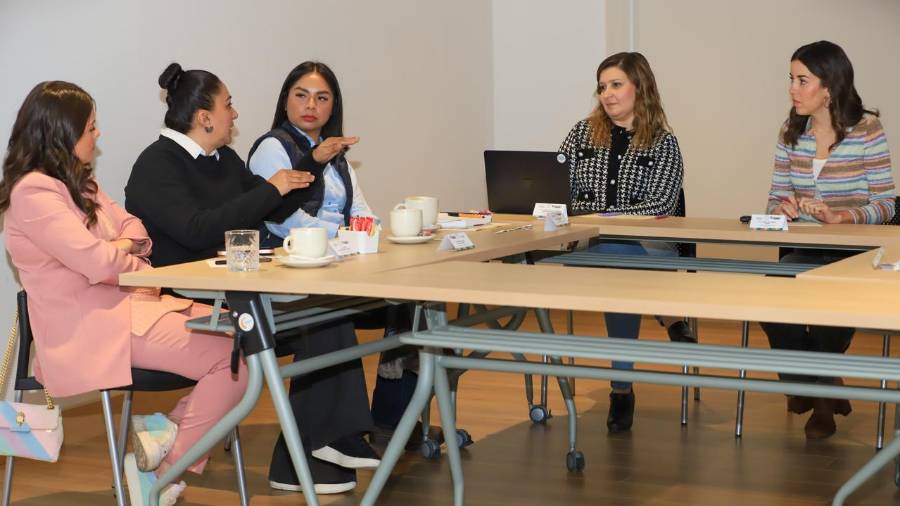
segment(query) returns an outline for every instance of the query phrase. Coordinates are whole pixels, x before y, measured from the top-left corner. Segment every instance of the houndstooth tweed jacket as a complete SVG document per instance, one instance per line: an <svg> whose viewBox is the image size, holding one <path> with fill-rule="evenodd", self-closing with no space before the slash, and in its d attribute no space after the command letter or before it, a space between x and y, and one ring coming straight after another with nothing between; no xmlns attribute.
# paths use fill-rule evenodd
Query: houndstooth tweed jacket
<svg viewBox="0 0 900 506"><path fill-rule="evenodd" d="M595 146L592 141L593 130L587 120L582 120L574 126L560 147L558 159L560 163L568 166L570 179L570 196L573 210L585 212L616 212L626 214L651 215L670 215L675 211L683 177L683 161L676 138L669 132L662 132L651 147L645 149L636 147L629 142L624 153L611 152L611 148ZM611 178L610 169L610 156L621 156L618 174ZM607 188L615 198L611 202L607 197ZM632 135L623 131L614 134Z"/></svg>

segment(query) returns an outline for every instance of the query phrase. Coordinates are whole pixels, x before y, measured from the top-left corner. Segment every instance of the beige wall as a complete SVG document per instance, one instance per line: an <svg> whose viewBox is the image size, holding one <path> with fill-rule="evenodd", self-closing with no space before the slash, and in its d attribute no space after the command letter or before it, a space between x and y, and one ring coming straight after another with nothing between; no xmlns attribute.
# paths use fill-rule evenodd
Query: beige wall
<svg viewBox="0 0 900 506"><path fill-rule="evenodd" d="M669 119L679 140L685 159L688 215L733 217L763 211L772 169L772 160L777 132L790 106L787 95L789 57L798 46L824 38L843 46L854 65L857 86L866 106L880 109L890 145L895 149L894 164L900 159L900 59L896 58L900 43L900 2L889 0L842 1L838 0L759 0L752 2L704 0L636 0L636 48L647 56L655 72ZM626 49L627 1L609 0L609 52Z"/></svg>
<svg viewBox="0 0 900 506"><path fill-rule="evenodd" d="M345 101L346 133L362 137L348 157L358 165L360 182L372 206L382 216L405 195L427 193L438 195L447 208L477 207L483 204L483 175L481 152L492 139L491 4L483 1L421 2L414 0L355 1L267 0L248 2L238 0L194 1L49 0L38 2L0 2L0 138L5 146L16 111L30 88L43 79L65 79L82 85L97 99L101 152L96 164L99 182L115 198L121 200L130 169L139 152L157 137L165 109L156 80L161 71L170 61L215 72L229 87L240 115L234 148L244 158L255 138L268 130L281 82L291 67L308 58L328 62L339 76ZM0 329L11 323L17 285L11 268L0 267Z"/></svg>

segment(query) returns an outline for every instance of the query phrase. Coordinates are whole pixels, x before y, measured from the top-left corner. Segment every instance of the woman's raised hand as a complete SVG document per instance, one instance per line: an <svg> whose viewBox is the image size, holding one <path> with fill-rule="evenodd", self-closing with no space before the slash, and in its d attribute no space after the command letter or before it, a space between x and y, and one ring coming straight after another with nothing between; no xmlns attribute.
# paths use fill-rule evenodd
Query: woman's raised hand
<svg viewBox="0 0 900 506"><path fill-rule="evenodd" d="M275 186L278 191L282 196L296 189L306 188L315 180L315 176L308 172L292 170L293 169L281 169L268 179L268 182Z"/></svg>
<svg viewBox="0 0 900 506"><path fill-rule="evenodd" d="M327 163L350 146L359 142L359 137L330 137L315 147L312 154L315 161L320 164Z"/></svg>

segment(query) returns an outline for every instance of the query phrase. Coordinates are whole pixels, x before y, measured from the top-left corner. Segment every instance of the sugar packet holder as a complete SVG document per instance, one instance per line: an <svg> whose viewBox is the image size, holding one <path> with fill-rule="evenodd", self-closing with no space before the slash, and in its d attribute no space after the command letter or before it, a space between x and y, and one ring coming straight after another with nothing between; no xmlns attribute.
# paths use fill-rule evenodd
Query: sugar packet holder
<svg viewBox="0 0 900 506"><path fill-rule="evenodd" d="M338 230L338 236L336 241L332 248L336 255L340 257L350 254L364 254L377 253L381 228L379 224L374 224L372 228L373 232L365 231L358 231L342 228ZM338 243L346 243L346 248ZM341 252L347 253L341 256Z"/></svg>

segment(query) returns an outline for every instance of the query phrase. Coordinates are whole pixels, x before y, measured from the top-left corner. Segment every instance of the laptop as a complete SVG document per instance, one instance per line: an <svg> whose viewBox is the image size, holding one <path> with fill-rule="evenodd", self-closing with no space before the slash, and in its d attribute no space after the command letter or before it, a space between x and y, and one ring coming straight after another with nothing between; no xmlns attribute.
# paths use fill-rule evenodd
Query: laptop
<svg viewBox="0 0 900 506"><path fill-rule="evenodd" d="M566 203L567 211L572 216L569 188L569 167L557 161L558 152L485 150L484 155L487 192L489 209L494 213L532 214L535 203Z"/></svg>

